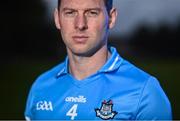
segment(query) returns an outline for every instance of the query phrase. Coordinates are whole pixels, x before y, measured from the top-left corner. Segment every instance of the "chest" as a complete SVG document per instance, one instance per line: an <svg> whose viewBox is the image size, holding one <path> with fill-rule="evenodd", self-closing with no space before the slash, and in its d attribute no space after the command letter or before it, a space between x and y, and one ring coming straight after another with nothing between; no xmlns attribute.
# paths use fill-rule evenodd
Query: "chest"
<svg viewBox="0 0 180 121"><path fill-rule="evenodd" d="M39 95L37 95L36 101L33 102L34 107L33 109L34 115L36 119L51 119L72 120L92 120L123 119L132 119L133 117L133 113L135 112L137 103L137 98L132 91L132 93L121 91L121 89L115 89L111 86L109 89L109 85L103 84L98 84L94 84L90 86L80 87L72 86L71 88L67 87L59 87L59 89L50 89L45 92L43 92Z"/></svg>

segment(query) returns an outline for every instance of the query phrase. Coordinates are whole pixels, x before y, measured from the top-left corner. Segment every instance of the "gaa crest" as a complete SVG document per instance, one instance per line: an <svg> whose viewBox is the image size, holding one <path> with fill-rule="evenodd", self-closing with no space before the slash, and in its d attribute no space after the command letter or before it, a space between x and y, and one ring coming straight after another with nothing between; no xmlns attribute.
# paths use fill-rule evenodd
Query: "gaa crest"
<svg viewBox="0 0 180 121"><path fill-rule="evenodd" d="M102 118L100 119L107 120L115 118L113 117L118 113L115 111L113 111L113 104L111 100L110 99L107 103L105 100L102 102L101 108L100 109L96 108L95 110L96 114L96 116Z"/></svg>

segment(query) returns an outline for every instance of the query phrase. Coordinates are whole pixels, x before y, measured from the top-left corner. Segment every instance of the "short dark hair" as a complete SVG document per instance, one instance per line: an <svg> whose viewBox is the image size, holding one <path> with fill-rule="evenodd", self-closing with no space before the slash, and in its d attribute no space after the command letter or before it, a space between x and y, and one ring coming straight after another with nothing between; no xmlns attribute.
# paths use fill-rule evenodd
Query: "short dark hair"
<svg viewBox="0 0 180 121"><path fill-rule="evenodd" d="M104 0L105 5L108 12L109 13L112 8L113 4L113 0ZM61 4L61 0L58 0L58 9L59 9Z"/></svg>

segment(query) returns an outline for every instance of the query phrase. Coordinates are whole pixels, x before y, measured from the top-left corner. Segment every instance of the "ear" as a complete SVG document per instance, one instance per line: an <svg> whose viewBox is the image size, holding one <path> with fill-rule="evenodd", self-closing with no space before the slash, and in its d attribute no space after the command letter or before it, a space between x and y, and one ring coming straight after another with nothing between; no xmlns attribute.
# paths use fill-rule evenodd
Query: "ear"
<svg viewBox="0 0 180 121"><path fill-rule="evenodd" d="M54 18L55 24L57 29L61 29L60 25L59 16L59 12L57 8L56 8L54 12Z"/></svg>
<svg viewBox="0 0 180 121"><path fill-rule="evenodd" d="M117 9L116 8L112 8L109 14L109 27L110 29L114 27L117 17Z"/></svg>

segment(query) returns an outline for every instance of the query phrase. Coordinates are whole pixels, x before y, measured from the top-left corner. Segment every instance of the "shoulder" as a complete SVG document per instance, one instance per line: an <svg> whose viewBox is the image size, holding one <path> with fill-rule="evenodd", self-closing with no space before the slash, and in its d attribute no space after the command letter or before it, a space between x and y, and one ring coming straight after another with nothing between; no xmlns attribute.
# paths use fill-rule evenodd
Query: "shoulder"
<svg viewBox="0 0 180 121"><path fill-rule="evenodd" d="M150 77L143 87L139 100L138 106L137 109L136 119L138 119L142 120L146 119L151 120L149 119L164 120L171 120L172 118L171 105L168 98L162 88L158 80L154 77Z"/></svg>
<svg viewBox="0 0 180 121"><path fill-rule="evenodd" d="M26 104L25 115L26 117L30 117L32 120L34 117L33 113L32 109L33 111L33 106L34 102L36 102L37 95L41 94L44 88L46 88L46 91L49 91L47 90L49 85L53 83L53 81L57 80L55 79L57 74L63 67L63 63L60 64L59 64L50 69L42 74L36 79L32 85L30 90L28 96Z"/></svg>
<svg viewBox="0 0 180 121"><path fill-rule="evenodd" d="M64 63L59 63L61 64L58 64L50 69L46 71L37 77L35 81L33 83L31 89L31 91L38 90L38 89L43 87L44 86L48 84L46 83L49 83L55 80L56 80L56 79L58 72L60 72L64 67Z"/></svg>
<svg viewBox="0 0 180 121"><path fill-rule="evenodd" d="M124 60L121 65L118 71L118 73L122 75L125 79L124 78L124 83L129 86L125 89L129 88L131 90L136 90L136 94L138 94L136 110L136 119L144 120L146 119L150 120L151 119L171 119L171 106L169 100L159 82L157 78L139 68L129 62L125 60Z"/></svg>
<svg viewBox="0 0 180 121"><path fill-rule="evenodd" d="M123 78L127 80L130 82L138 84L145 85L149 79L150 77L151 79L152 75L146 72L133 64L128 61L124 59L123 60L116 73L118 74L116 75L121 75L121 77L125 77Z"/></svg>
<svg viewBox="0 0 180 121"><path fill-rule="evenodd" d="M164 120L171 119L171 106L169 100L162 87L158 79L155 77L139 68L127 61L124 61L121 66L121 69L117 70L123 73L128 79L128 80L131 84L131 89L138 89L138 94L139 94L137 102L136 117L136 119L145 120L155 119Z"/></svg>

